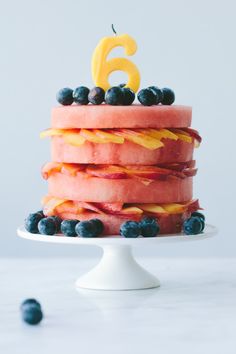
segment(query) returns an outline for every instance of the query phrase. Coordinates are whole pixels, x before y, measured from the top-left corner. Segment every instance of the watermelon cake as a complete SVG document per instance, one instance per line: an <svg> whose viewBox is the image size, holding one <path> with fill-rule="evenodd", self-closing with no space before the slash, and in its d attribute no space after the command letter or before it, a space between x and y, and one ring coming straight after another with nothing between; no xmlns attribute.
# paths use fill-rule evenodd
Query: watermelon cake
<svg viewBox="0 0 236 354"><path fill-rule="evenodd" d="M48 193L43 199L43 212L46 217L57 217L63 220L77 220L81 221L97 219L101 221L103 226L102 236L119 235L122 224L126 222L139 222L146 217L155 219L159 227L159 234L173 234L181 232L184 221L200 208L198 200L193 199L193 179L197 171L193 157L194 148L199 146L201 139L197 131L191 128L192 111L191 107L175 105L159 105L147 106L140 104L120 105L103 104L97 105L66 105L58 106L52 109L51 127L40 134L42 138L51 137L51 157L52 161L45 164L42 169L42 176L48 183Z"/></svg>

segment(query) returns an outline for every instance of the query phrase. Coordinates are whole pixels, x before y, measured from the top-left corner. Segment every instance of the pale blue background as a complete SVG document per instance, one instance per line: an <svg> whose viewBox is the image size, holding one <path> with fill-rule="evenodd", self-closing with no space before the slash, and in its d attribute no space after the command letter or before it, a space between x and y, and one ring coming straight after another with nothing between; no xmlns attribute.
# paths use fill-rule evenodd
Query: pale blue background
<svg viewBox="0 0 236 354"><path fill-rule="evenodd" d="M176 103L193 106L193 127L199 129L204 139L200 149L196 153L200 173L195 179L195 196L199 197L208 221L218 226L220 230L219 236L214 240L183 245L168 245L142 252L160 256L235 256L236 237L235 232L235 130L235 98L236 92L235 69L236 61L235 38L235 1L122 1L82 1L78 0L50 1L1 1L0 26L0 53L1 103L0 107L1 127L1 204L1 224L0 255L5 256L93 255L98 251L85 248L36 243L17 239L15 230L29 212L40 208L40 199L46 192L46 183L41 179L40 172L41 165L49 159L49 141L41 141L38 133L49 125L51 107L56 104L55 94L59 88L66 86L75 87L82 84L93 86L90 71L90 60L94 48L101 37L111 35L110 24L114 23L118 33L130 33L138 42L138 51L133 59L139 67L142 77L142 87L152 84L172 87L176 91ZM125 80L123 76L114 75L112 84Z"/></svg>

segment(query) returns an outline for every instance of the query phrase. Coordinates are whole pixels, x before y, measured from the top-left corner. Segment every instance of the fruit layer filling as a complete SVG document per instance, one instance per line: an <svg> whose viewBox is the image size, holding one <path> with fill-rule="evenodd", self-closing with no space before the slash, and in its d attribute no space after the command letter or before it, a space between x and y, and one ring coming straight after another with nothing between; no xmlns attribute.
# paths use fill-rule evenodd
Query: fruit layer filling
<svg viewBox="0 0 236 354"><path fill-rule="evenodd" d="M189 128L154 129L148 128L144 129L48 129L42 132L39 136L42 138L50 136L62 136L67 144L75 146L81 146L87 141L94 143L102 144L107 143L122 144L126 141L132 142L150 150L155 150L164 146L165 144L165 139L175 140L181 140L191 144L192 142L197 148L202 140L199 134L196 130Z"/></svg>
<svg viewBox="0 0 236 354"><path fill-rule="evenodd" d="M54 162L50 162L45 164L42 169L42 174L43 178L47 180L50 176L57 173L61 173L65 175L74 176L82 175L87 178L92 177L102 178L109 179L121 179L134 178L139 180L146 184L150 181L155 180L165 180L169 178L180 178L182 179L196 175L197 170L195 167L195 160L179 163L172 163L155 166L130 165L130 166L111 165L79 164L75 164Z"/></svg>
<svg viewBox="0 0 236 354"><path fill-rule="evenodd" d="M165 204L145 203L141 204L139 203L125 204L121 202L115 203L92 203L68 200L58 198L50 196L43 197L42 203L44 208L44 214L48 216L54 215L58 215L60 216L64 213L71 213L78 216L78 217L82 214L90 212L103 215L106 214L135 218L135 216L141 217L142 214L149 215L163 216L172 214L176 214L191 213L199 209L201 209L199 205L199 201L195 200L187 201L183 203L173 203Z"/></svg>

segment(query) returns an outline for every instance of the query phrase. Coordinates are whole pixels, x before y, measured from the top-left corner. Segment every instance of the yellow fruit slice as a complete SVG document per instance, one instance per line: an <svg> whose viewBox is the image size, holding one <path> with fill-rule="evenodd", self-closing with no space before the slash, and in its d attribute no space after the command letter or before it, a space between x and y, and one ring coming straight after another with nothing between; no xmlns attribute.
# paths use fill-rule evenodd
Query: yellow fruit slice
<svg viewBox="0 0 236 354"><path fill-rule="evenodd" d="M167 138L172 140L176 140L174 141L178 140L178 136L169 130L167 129L160 129L160 132L163 136L163 138Z"/></svg>
<svg viewBox="0 0 236 354"><path fill-rule="evenodd" d="M46 204L43 204L44 208L44 213L48 216L53 216L55 211L56 207L64 203L67 200L51 197L46 197L48 196L44 197L42 202Z"/></svg>
<svg viewBox="0 0 236 354"><path fill-rule="evenodd" d="M144 211L137 207L124 207L120 212L120 214L142 214L143 212Z"/></svg>
<svg viewBox="0 0 236 354"><path fill-rule="evenodd" d="M49 136L63 135L64 131L63 129L54 129L48 128L50 129L47 129L41 132L40 134L40 138L51 137Z"/></svg>
<svg viewBox="0 0 236 354"><path fill-rule="evenodd" d="M64 139L64 141L68 144L75 146L80 146L84 144L86 140L83 136L81 136L79 132L72 132L68 131L63 133Z"/></svg>
<svg viewBox="0 0 236 354"><path fill-rule="evenodd" d="M163 209L170 214L173 214L182 213L186 210L186 206L181 204L173 203L169 204L162 204Z"/></svg>
<svg viewBox="0 0 236 354"><path fill-rule="evenodd" d="M155 204L147 203L143 204L137 204L137 207L143 210L144 211L155 213L166 213L166 210L159 205Z"/></svg>
<svg viewBox="0 0 236 354"><path fill-rule="evenodd" d="M91 130L85 129L81 129L80 134L82 137L91 142L96 143L107 143L110 141L104 141L106 140L98 136Z"/></svg>
<svg viewBox="0 0 236 354"><path fill-rule="evenodd" d="M120 136L118 136L114 134L101 130L97 129L94 129L93 132L100 138L104 139L104 142L109 142L119 144L123 144L124 142L124 138Z"/></svg>
<svg viewBox="0 0 236 354"><path fill-rule="evenodd" d="M119 131L125 139L134 143L142 146L150 150L154 150L163 146L165 145L159 140L144 134L140 133L137 131L132 130L128 129L120 129Z"/></svg>

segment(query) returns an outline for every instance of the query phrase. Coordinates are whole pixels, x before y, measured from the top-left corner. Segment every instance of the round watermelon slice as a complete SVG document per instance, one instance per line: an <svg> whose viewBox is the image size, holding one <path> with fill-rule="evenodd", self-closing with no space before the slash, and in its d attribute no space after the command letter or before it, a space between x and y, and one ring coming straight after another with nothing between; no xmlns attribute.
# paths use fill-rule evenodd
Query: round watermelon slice
<svg viewBox="0 0 236 354"><path fill-rule="evenodd" d="M110 203L114 202L133 203L162 203L183 202L192 198L192 177L187 177L183 179L174 177L170 177L166 180L156 180L150 181L140 178L115 179L91 177L83 173L79 173L75 176L72 176L61 173L53 173L48 179L48 191L50 195L63 199L79 200L89 202L105 202Z"/></svg>
<svg viewBox="0 0 236 354"><path fill-rule="evenodd" d="M155 165L161 163L165 163L189 161L193 158L194 143L191 143L180 140L176 140L165 139L165 143L163 147L153 150L146 149L146 148L132 142L126 141L122 144L107 143L105 144L98 144L87 141L82 146L74 146L70 144L67 144L61 136L52 136L51 150L52 160L59 162L88 164L86 163L101 164L137 165Z"/></svg>
<svg viewBox="0 0 236 354"><path fill-rule="evenodd" d="M85 106L81 105L63 106L54 107L52 110L52 115L51 122L52 128L62 129L81 128L93 129L96 128L158 128L168 128L189 127L191 124L192 111L191 107L174 105L169 106L161 105L148 107L137 104L126 106L112 106L103 104L101 105L89 105Z"/></svg>

